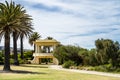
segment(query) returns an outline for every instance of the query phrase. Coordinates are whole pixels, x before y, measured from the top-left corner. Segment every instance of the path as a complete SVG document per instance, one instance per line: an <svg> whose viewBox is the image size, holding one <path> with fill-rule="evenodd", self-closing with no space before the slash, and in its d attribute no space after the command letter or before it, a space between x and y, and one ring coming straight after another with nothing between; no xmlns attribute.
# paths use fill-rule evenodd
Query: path
<svg viewBox="0 0 120 80"><path fill-rule="evenodd" d="M103 72L91 71L82 70L70 69L66 69L61 67L63 66L53 65L52 65L48 68L59 70L67 71L81 73L88 74L92 74L105 76L118 77L120 78L120 74L108 73Z"/></svg>

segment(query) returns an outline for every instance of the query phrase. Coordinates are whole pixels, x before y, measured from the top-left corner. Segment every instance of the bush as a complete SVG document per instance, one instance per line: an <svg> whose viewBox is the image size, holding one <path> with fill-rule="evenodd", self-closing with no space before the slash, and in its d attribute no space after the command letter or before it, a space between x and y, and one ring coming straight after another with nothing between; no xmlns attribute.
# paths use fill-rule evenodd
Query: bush
<svg viewBox="0 0 120 80"><path fill-rule="evenodd" d="M0 64L3 64L4 63L3 56L2 52L0 52Z"/></svg>
<svg viewBox="0 0 120 80"><path fill-rule="evenodd" d="M110 72L114 71L118 68L112 67L112 65L110 64L107 64L103 65L97 66L93 69L97 71Z"/></svg>
<svg viewBox="0 0 120 80"><path fill-rule="evenodd" d="M24 55L24 59L21 59L20 55L21 57L21 54L18 54L18 59L20 64L30 64L31 62L30 61L32 58L31 54L28 54L31 52L24 52L25 56ZM30 56L29 57L29 55L30 55Z"/></svg>
<svg viewBox="0 0 120 80"><path fill-rule="evenodd" d="M118 68L114 71L117 72L119 72L120 74L120 68Z"/></svg>
<svg viewBox="0 0 120 80"><path fill-rule="evenodd" d="M14 59L10 59L10 64L14 64Z"/></svg>
<svg viewBox="0 0 120 80"><path fill-rule="evenodd" d="M70 61L66 61L63 65L63 68L70 68L71 66L75 66L74 61L68 60Z"/></svg>
<svg viewBox="0 0 120 80"><path fill-rule="evenodd" d="M4 61L0 61L0 65L4 64Z"/></svg>
<svg viewBox="0 0 120 80"><path fill-rule="evenodd" d="M28 60L32 60L33 58L33 52L31 51L28 51L24 52L24 59Z"/></svg>

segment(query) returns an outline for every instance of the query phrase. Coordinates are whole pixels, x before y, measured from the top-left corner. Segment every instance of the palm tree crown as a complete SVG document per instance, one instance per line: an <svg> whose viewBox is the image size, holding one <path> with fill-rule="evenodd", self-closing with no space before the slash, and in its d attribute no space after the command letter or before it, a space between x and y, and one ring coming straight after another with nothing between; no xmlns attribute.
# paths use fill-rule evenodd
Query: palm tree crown
<svg viewBox="0 0 120 80"><path fill-rule="evenodd" d="M30 38L29 36L29 41L30 45L33 45L33 42L38 39L42 37L37 33L39 32L33 32L35 33L31 34ZM34 46L34 52L35 50L35 44Z"/></svg>
<svg viewBox="0 0 120 80"><path fill-rule="evenodd" d="M31 35L29 38L29 42L32 46L33 45L33 41L37 40L38 39L42 37L37 33L39 32L35 32L32 34Z"/></svg>

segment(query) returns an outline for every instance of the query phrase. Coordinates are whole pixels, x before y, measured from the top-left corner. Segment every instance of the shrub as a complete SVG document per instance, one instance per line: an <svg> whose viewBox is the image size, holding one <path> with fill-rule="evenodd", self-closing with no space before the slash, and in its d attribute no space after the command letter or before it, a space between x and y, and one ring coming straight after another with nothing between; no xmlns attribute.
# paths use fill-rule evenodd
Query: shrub
<svg viewBox="0 0 120 80"><path fill-rule="evenodd" d="M24 52L25 56L24 55L24 59L21 59L20 55L21 57L21 54L18 54L18 59L20 64L30 64L31 62L29 61L33 58L32 57L30 52ZM29 53L30 53L30 54L29 55Z"/></svg>
<svg viewBox="0 0 120 80"><path fill-rule="evenodd" d="M32 60L33 59L33 55L32 51L28 51L24 52L24 59L28 60Z"/></svg>
<svg viewBox="0 0 120 80"><path fill-rule="evenodd" d="M10 59L10 64L14 64L14 59Z"/></svg>
<svg viewBox="0 0 120 80"><path fill-rule="evenodd" d="M63 65L63 68L70 68L71 66L75 66L74 61L68 60L70 61L66 61Z"/></svg>
<svg viewBox="0 0 120 80"><path fill-rule="evenodd" d="M114 71L117 72L119 72L120 74L120 68L118 68Z"/></svg>
<svg viewBox="0 0 120 80"><path fill-rule="evenodd" d="M3 59L2 62L0 59L0 65L4 64L4 63Z"/></svg>
<svg viewBox="0 0 120 80"><path fill-rule="evenodd" d="M94 70L99 71L107 72L111 72L116 70L117 69L111 66L113 65L109 64L105 64L105 65L96 66L94 69Z"/></svg>
<svg viewBox="0 0 120 80"><path fill-rule="evenodd" d="M3 56L2 52L0 52L0 64L3 64L4 63Z"/></svg>

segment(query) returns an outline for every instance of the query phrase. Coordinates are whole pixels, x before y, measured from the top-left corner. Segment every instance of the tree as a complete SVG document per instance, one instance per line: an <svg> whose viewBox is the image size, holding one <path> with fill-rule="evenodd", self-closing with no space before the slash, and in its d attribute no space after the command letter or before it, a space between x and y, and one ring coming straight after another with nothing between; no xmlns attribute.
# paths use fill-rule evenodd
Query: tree
<svg viewBox="0 0 120 80"><path fill-rule="evenodd" d="M31 21L32 19L30 15L26 14L26 12L24 9L21 13L21 20L20 18L21 25L18 25L24 28L18 32L19 31L14 31L13 34L13 42L14 56L14 65L19 65L18 57L17 52L17 42L19 35L21 39L20 38L21 42L21 46L22 44L21 49L21 57L23 60L23 44L22 40L23 42L23 37L28 35L32 32L33 28L31 26Z"/></svg>
<svg viewBox="0 0 120 80"><path fill-rule="evenodd" d="M21 59L25 58L24 57L23 52L23 38L25 37L29 38L27 37L31 37L29 36L34 32L32 30L34 29L30 26L32 26L31 23L31 19L32 21L31 15L30 17L27 13L26 15L25 13L24 18L22 18L21 22L22 20L22 25L20 25L25 27L24 31L23 29L19 34L20 40L20 47L21 55Z"/></svg>
<svg viewBox="0 0 120 80"><path fill-rule="evenodd" d="M30 45L33 45L33 42L42 37L36 32L34 32L34 33L30 35L29 40ZM34 46L34 53L35 51L35 44Z"/></svg>
<svg viewBox="0 0 120 80"><path fill-rule="evenodd" d="M11 1L9 4L6 0L5 3L0 3L0 38L1 40L4 35L5 44L4 42L5 49L3 50L5 50L4 57L5 55L4 66L3 70L8 71L12 70L10 68L10 34L17 31L19 32L25 28L22 26L20 26L22 22L21 23L21 18L22 18L25 11L21 6L20 4L16 4L13 2Z"/></svg>
<svg viewBox="0 0 120 80"><path fill-rule="evenodd" d="M82 60L82 65L89 65L89 53L87 49L81 48L79 51L79 56L81 56Z"/></svg>
<svg viewBox="0 0 120 80"><path fill-rule="evenodd" d="M20 34L20 47L21 55L21 59L24 59L23 50L23 38L25 37L29 37L32 32L32 28L25 31L22 31Z"/></svg>
<svg viewBox="0 0 120 80"><path fill-rule="evenodd" d="M100 39L102 40L99 39L95 41L96 46L97 50L97 55L98 55L97 59L99 60L101 64L106 64L110 63L112 66L113 67L117 67L117 64L118 60L117 60L119 55L118 54L119 48L120 50L119 43L117 42L115 42L109 39Z"/></svg>
<svg viewBox="0 0 120 80"><path fill-rule="evenodd" d="M96 49L91 49L89 52L89 65L94 66L100 65L99 64L98 60L97 62L96 53Z"/></svg>
<svg viewBox="0 0 120 80"><path fill-rule="evenodd" d="M75 64L78 65L82 62L82 59L80 55L79 57L79 53L78 55L80 48L81 47L75 46L67 45L69 46L60 45L59 47L58 45L54 52L54 56L59 60L59 64L61 64L66 63L64 62L71 60L72 62L73 60Z"/></svg>

